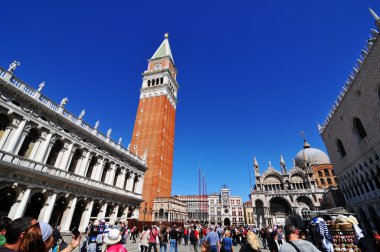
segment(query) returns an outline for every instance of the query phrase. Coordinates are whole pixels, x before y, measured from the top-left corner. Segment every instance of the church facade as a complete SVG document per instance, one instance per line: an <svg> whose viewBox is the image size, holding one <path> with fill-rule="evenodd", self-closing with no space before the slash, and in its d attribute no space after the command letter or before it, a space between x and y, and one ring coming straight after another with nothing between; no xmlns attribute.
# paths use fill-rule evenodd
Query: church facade
<svg viewBox="0 0 380 252"><path fill-rule="evenodd" d="M59 105L41 93L45 83L40 83L38 90L20 80L14 73L20 63L14 61L7 70L0 67L0 215L4 215L13 219L24 216L31 216L42 222L47 222L53 225L61 225L63 231L67 231L74 227L79 227L79 231L84 231L90 220L101 219L105 220L138 218L140 205L142 201L142 190L145 172L147 168L145 158L140 158L121 145L121 139L117 142L111 139L111 129L105 134L98 131L99 121L93 128L83 120L85 110L78 117L65 109L68 99L64 98Z"/></svg>
<svg viewBox="0 0 380 252"><path fill-rule="evenodd" d="M143 198L149 209L153 208L153 203L155 198L166 197L171 197L173 160L174 148L174 135L177 97L179 86L176 80L177 75L177 71L171 51L168 38L168 34L165 34L165 39L148 62L148 68L143 74L143 80L138 108L131 143L131 151L137 155L147 153L147 164L149 168L145 175L143 194ZM152 216L148 215L145 220L152 221ZM139 219L142 220L142 214ZM141 205L142 208L146 205Z"/></svg>
<svg viewBox="0 0 380 252"><path fill-rule="evenodd" d="M254 222L257 227L262 227L278 225L285 225L286 220L293 216L298 216L307 221L310 217L310 211L320 209L323 199L325 191L325 185L319 184L318 179L314 177L314 174L319 172L321 167L327 172L331 188L336 185L332 177L332 168L329 157L323 151L311 147L305 140L303 149L299 151L295 157L293 167L288 171L285 163L281 155L280 162L281 171L275 170L270 161L266 171L261 175L258 162L254 158L254 168L256 183L250 194L253 207L254 218Z"/></svg>

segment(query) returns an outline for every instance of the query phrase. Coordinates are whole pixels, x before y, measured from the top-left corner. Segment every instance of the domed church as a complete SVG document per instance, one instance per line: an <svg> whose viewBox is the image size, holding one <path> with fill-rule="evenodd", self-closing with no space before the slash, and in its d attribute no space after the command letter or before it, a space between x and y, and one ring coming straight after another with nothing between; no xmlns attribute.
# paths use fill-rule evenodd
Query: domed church
<svg viewBox="0 0 380 252"><path fill-rule="evenodd" d="M272 165L270 161L267 170L262 174L260 174L259 165L255 157L254 160L254 170L256 183L250 194L254 209L254 218L256 226L263 227L277 225L284 225L287 218L291 215L300 215L304 221L310 218L309 212L315 210L319 210L324 200L325 191L332 187L336 187L336 180L330 160L326 153L321 150L311 147L308 142L304 139L304 147L296 155L293 162L293 166L288 170L282 155L280 158L280 171L275 169ZM333 203L327 205L332 208Z"/></svg>

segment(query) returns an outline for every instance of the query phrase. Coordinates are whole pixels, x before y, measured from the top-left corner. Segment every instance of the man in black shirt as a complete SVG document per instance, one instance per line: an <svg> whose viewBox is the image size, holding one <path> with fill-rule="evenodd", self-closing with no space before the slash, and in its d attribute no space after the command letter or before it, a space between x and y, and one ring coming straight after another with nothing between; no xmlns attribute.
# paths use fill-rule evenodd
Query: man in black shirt
<svg viewBox="0 0 380 252"><path fill-rule="evenodd" d="M176 225L174 224L171 229L170 234L169 232L170 246L170 252L174 249L175 252L178 252L177 247L177 243L179 238L179 234L177 230L176 229Z"/></svg>

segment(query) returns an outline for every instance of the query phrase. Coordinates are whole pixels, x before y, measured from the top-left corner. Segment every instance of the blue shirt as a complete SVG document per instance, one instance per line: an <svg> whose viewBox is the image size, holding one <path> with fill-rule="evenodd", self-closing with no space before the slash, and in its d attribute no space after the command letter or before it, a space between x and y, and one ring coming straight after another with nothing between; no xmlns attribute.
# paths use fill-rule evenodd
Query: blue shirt
<svg viewBox="0 0 380 252"><path fill-rule="evenodd" d="M214 231L212 231L208 233L206 237L206 240L209 241L211 247L212 246L218 245L219 237L217 233Z"/></svg>
<svg viewBox="0 0 380 252"><path fill-rule="evenodd" d="M222 243L223 245L225 250L231 250L232 244L232 239L229 237L224 237Z"/></svg>

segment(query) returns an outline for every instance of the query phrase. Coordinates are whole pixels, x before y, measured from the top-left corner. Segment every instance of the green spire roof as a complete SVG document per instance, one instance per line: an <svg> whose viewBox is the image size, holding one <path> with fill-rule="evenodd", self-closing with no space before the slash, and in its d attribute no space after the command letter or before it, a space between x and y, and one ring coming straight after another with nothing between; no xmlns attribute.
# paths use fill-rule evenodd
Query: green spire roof
<svg viewBox="0 0 380 252"><path fill-rule="evenodd" d="M164 40L154 54L151 59L155 59L164 57L169 56L172 60L174 64L174 60L171 51L168 39L168 33L165 34L165 38Z"/></svg>

